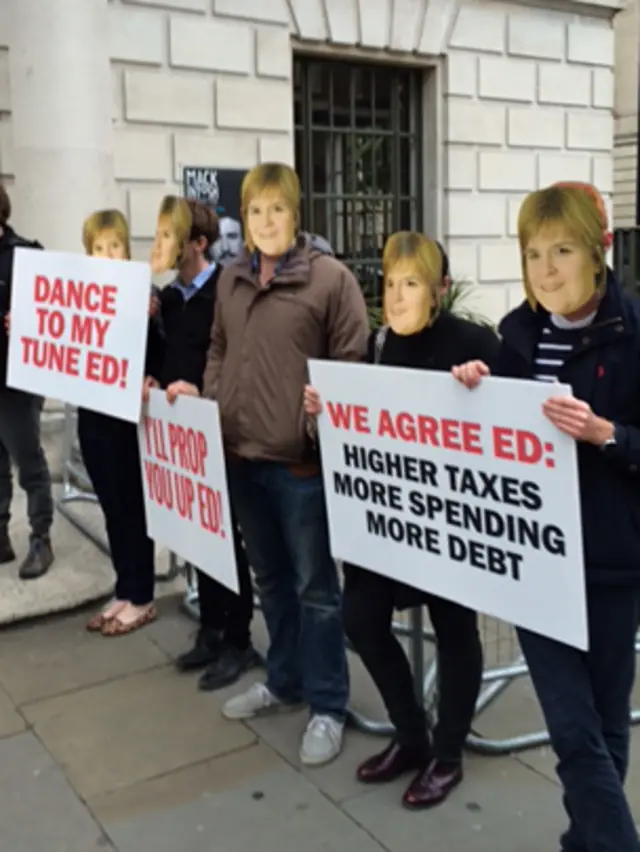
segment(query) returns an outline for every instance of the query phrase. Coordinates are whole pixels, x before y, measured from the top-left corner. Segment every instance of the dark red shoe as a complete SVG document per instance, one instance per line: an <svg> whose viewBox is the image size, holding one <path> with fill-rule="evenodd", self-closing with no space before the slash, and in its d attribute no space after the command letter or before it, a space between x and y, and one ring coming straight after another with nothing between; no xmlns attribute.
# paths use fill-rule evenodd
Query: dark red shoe
<svg viewBox="0 0 640 852"><path fill-rule="evenodd" d="M368 784L386 783L394 780L409 771L414 770L425 764L426 756L426 748L406 747L394 741L383 751L371 757L361 764L357 771L357 777L360 782Z"/></svg>
<svg viewBox="0 0 640 852"><path fill-rule="evenodd" d="M463 779L463 772L461 764L448 764L442 763L437 760L432 760L427 767L415 777L404 794L402 802L405 807L412 809L424 809L433 807L442 803L450 793Z"/></svg>

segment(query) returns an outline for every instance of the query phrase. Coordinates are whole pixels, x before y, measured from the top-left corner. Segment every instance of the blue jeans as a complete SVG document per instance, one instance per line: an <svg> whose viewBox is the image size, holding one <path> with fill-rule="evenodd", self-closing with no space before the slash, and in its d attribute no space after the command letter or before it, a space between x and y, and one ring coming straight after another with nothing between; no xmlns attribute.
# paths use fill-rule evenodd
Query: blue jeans
<svg viewBox="0 0 640 852"><path fill-rule="evenodd" d="M564 803L571 822L561 840L562 852L638 852L640 846L634 822L623 789L628 766L630 729L630 701L635 675L635 640L640 613L640 592L633 588L600 587L589 589L587 598L590 642L590 651L584 652L524 630L517 631L558 760L557 771L564 790Z"/></svg>
<svg viewBox="0 0 640 852"><path fill-rule="evenodd" d="M228 477L231 500L243 535L249 560L254 572L270 640L267 662L267 686L276 697L287 703L306 702L313 714L329 715L344 721L348 701L349 681L341 610L342 602L337 570L330 552L322 476L296 476L286 466L275 463L240 460L228 464Z"/></svg>

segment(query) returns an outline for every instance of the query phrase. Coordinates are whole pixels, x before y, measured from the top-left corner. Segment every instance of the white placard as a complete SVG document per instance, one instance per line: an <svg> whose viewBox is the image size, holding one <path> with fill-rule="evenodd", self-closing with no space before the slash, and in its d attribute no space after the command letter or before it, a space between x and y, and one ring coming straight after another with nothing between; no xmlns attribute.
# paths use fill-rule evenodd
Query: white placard
<svg viewBox="0 0 640 852"><path fill-rule="evenodd" d="M134 423L139 421L147 335L151 272L148 264L130 261L120 261L75 254L19 248L15 252L12 285L7 383L11 387L111 415Z"/></svg>
<svg viewBox="0 0 640 852"><path fill-rule="evenodd" d="M178 398L175 404L169 404L164 391L152 390L139 427L139 441L143 478L148 535L236 593L239 589L218 406L215 402L184 396Z"/></svg>
<svg viewBox="0 0 640 852"><path fill-rule="evenodd" d="M318 423L333 556L581 649L588 646L580 506L575 442L560 432L542 414L542 404L549 396L570 394L568 386L494 378L484 380L471 392L446 373L310 360L311 383L318 389L325 406Z"/></svg>

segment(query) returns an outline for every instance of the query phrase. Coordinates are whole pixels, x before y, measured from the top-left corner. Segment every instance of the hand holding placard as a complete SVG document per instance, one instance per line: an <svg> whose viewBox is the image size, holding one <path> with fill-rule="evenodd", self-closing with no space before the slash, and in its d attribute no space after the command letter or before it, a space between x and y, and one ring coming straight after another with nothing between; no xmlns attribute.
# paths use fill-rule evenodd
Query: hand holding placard
<svg viewBox="0 0 640 852"><path fill-rule="evenodd" d="M8 383L10 387L43 396L54 396L62 401L137 423L140 412L148 323L150 269L147 264L65 253L20 248L15 251L9 340Z"/></svg>
<svg viewBox="0 0 640 852"><path fill-rule="evenodd" d="M309 361L313 388L323 404L318 426L333 555L431 593L580 647L586 647L586 613L575 443L552 426L543 413L542 404L550 389L541 383L487 378L473 395L445 373L376 366ZM556 384L553 393L568 395L570 389ZM313 401L309 392L304 396L307 415Z"/></svg>
<svg viewBox="0 0 640 852"><path fill-rule="evenodd" d="M238 586L233 532L217 403L182 395L171 405L164 390L150 389L148 403L139 428L139 438L148 535L235 592Z"/></svg>

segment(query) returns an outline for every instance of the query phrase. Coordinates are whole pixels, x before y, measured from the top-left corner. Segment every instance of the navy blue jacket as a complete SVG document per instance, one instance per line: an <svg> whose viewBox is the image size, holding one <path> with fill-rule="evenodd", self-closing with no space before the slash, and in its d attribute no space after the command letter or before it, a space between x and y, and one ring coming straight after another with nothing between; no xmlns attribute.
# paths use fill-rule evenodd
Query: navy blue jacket
<svg viewBox="0 0 640 852"><path fill-rule="evenodd" d="M583 335L558 375L560 381L571 386L575 397L589 403L595 414L615 423L617 444L603 449L584 442L578 442L577 449L586 573L587 583L640 583L640 302L623 291L613 274L609 270L606 292L592 324L584 329ZM525 302L505 317L500 326L502 341L492 373L497 376L533 379L536 347L548 314L539 306L536 312Z"/></svg>

